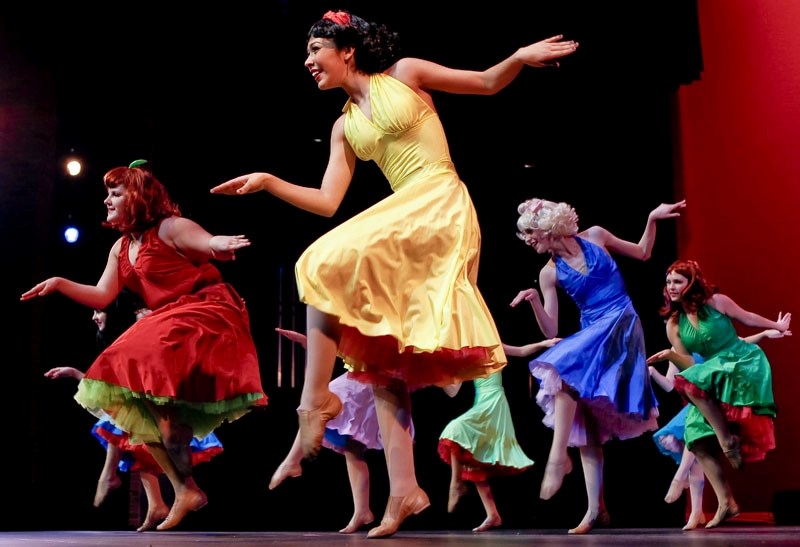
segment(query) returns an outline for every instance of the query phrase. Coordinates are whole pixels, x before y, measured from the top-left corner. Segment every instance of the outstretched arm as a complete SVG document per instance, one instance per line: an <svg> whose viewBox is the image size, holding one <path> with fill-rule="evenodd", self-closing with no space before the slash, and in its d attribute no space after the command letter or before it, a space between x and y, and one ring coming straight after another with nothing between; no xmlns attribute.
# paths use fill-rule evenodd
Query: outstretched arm
<svg viewBox="0 0 800 547"><path fill-rule="evenodd" d="M792 335L791 330L781 331L777 329L766 329L758 333L743 338L743 340L749 343L757 344L766 338L774 339ZM779 323L782 319L782 314L779 312L778 321Z"/></svg>
<svg viewBox="0 0 800 547"><path fill-rule="evenodd" d="M235 259L235 251L250 245L250 241L242 235L229 236L217 235L212 235L194 221L184 217L170 217L162 222L159 231L159 237L195 262L206 262L211 259L226 261Z"/></svg>
<svg viewBox="0 0 800 547"><path fill-rule="evenodd" d="M656 225L658 220L679 217L686 204L685 199L676 203L668 204L661 204L650 212L643 235L638 243L622 240L607 230L598 226L592 227L586 231L589 239L610 251L643 261L650 259L656 236Z"/></svg>
<svg viewBox="0 0 800 547"><path fill-rule="evenodd" d="M418 58L402 58L390 69L389 74L416 90L439 91L459 94L494 95L510 84L526 65L534 67L559 66L558 60L575 52L579 44L571 40L563 40L563 35L557 35L519 49L510 56L497 64L483 71L464 70L451 68Z"/></svg>
<svg viewBox="0 0 800 547"><path fill-rule="evenodd" d="M110 251L105 269L100 279L96 285L81 284L62 277L52 277L36 285L21 295L20 300L24 301L47 295L54 292L60 292L65 296L82 305L96 309L103 309L111 303L121 290L118 278L118 257L120 245L119 239Z"/></svg>
<svg viewBox="0 0 800 547"><path fill-rule="evenodd" d="M521 346L514 346L503 343L503 348L506 354L510 356L521 357L526 357L538 352L543 349L551 347L563 339L555 337Z"/></svg>
<svg viewBox="0 0 800 547"><path fill-rule="evenodd" d="M743 309L731 298L723 294L717 293L710 298L708 303L718 311L743 324L751 327L769 329L774 329L783 332L789 329L791 318L791 313L779 313L777 321L773 321L755 313Z"/></svg>
<svg viewBox="0 0 800 547"><path fill-rule="evenodd" d="M51 379L66 378L72 378L76 380L80 380L84 377L84 373L75 368L71 367L55 367L45 372L44 376Z"/></svg>
<svg viewBox="0 0 800 547"><path fill-rule="evenodd" d="M288 339L292 341L301 344L302 348L306 348L307 344L307 339L306 335L296 331L279 328L275 328L276 332L277 332Z"/></svg>
<svg viewBox="0 0 800 547"><path fill-rule="evenodd" d="M241 195L263 190L301 209L326 217L332 217L338 209L351 182L355 167L356 155L344 137L344 117L340 116L333 126L328 164L319 188L308 187L295 184L269 173L258 172L240 176L229 180L211 189L212 194Z"/></svg>

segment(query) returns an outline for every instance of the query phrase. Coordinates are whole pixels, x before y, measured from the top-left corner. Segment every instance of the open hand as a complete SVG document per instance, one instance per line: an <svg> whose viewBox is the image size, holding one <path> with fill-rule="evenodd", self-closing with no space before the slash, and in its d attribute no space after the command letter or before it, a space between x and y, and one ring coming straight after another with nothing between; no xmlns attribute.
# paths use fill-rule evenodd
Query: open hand
<svg viewBox="0 0 800 547"><path fill-rule="evenodd" d="M785 334L785 332L789 329L791 318L791 313L782 314L780 311L776 322L779 325L778 330ZM788 335L791 335L790 331Z"/></svg>
<svg viewBox="0 0 800 547"><path fill-rule="evenodd" d="M672 349L665 349L658 352L647 358L646 362L648 365L662 361L669 360L672 353Z"/></svg>
<svg viewBox="0 0 800 547"><path fill-rule="evenodd" d="M513 299L510 305L511 307L515 307L524 300L530 302L535 299L539 299L539 294L537 290L533 288L530 288L519 292L517 296Z"/></svg>
<svg viewBox="0 0 800 547"><path fill-rule="evenodd" d="M217 260L226 261L235 259L235 250L248 246L252 243L243 235L227 236L218 235L212 237L209 242L212 253L212 257Z"/></svg>
<svg viewBox="0 0 800 547"><path fill-rule="evenodd" d="M270 175L266 173L251 173L251 174L239 176L214 187L209 192L218 194L235 195L246 194L258 191L263 190Z"/></svg>
<svg viewBox="0 0 800 547"><path fill-rule="evenodd" d="M571 40L567 41L563 40L563 35L557 35L519 49L517 53L518 58L524 63L529 66L538 67L559 67L558 59L574 53L577 49L579 45L577 41Z"/></svg>
<svg viewBox="0 0 800 547"><path fill-rule="evenodd" d="M20 300L24 301L29 300L35 297L44 296L57 290L57 286L61 278L53 277L39 283L21 295Z"/></svg>
<svg viewBox="0 0 800 547"><path fill-rule="evenodd" d="M682 200L676 203L668 204L663 203L650 212L650 218L655 220L678 217L680 216L680 211L684 209L686 205L686 200Z"/></svg>

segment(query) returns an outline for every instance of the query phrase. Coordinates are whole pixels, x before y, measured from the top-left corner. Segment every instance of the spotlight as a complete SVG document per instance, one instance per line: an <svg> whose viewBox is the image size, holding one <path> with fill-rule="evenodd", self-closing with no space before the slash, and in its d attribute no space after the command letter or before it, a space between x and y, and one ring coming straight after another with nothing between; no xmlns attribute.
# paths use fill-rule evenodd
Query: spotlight
<svg viewBox="0 0 800 547"><path fill-rule="evenodd" d="M64 231L64 237L65 241L71 244L76 243L79 238L80 234L79 230L74 226L68 226Z"/></svg>
<svg viewBox="0 0 800 547"><path fill-rule="evenodd" d="M66 164L66 169L68 174L73 177L78 176L81 172L82 168L82 164L76 159L70 159Z"/></svg>
<svg viewBox="0 0 800 547"><path fill-rule="evenodd" d="M67 174L71 177L76 177L80 175L83 170L83 164L82 160L79 155L76 154L74 149L70 149L69 153L64 159L63 164L63 168Z"/></svg>

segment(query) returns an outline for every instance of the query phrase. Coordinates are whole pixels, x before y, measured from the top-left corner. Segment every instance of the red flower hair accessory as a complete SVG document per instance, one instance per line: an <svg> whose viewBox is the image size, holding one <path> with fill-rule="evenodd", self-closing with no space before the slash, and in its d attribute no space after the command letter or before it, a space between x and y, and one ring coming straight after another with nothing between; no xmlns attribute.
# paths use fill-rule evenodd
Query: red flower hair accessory
<svg viewBox="0 0 800 547"><path fill-rule="evenodd" d="M348 13L341 11L328 11L323 15L322 19L332 21L338 25L345 26L349 26L351 21L350 16Z"/></svg>

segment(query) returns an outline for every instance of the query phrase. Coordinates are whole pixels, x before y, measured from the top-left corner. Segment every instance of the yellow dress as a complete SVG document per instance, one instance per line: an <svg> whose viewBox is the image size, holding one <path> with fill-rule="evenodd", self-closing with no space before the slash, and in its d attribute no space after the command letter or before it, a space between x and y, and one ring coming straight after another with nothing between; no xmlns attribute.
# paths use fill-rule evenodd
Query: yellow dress
<svg viewBox="0 0 800 547"><path fill-rule="evenodd" d="M384 384L390 378L404 379L411 388L445 384L488 376L507 363L493 319L477 287L481 235L476 213L467 189L453 166L439 116L409 87L385 73L370 76L371 121L350 99L343 108L345 137L361 160L374 160L391 184L394 193L317 239L301 256L295 266L299 296L304 303L338 318L343 328L338 352L348 369L360 380Z"/></svg>

